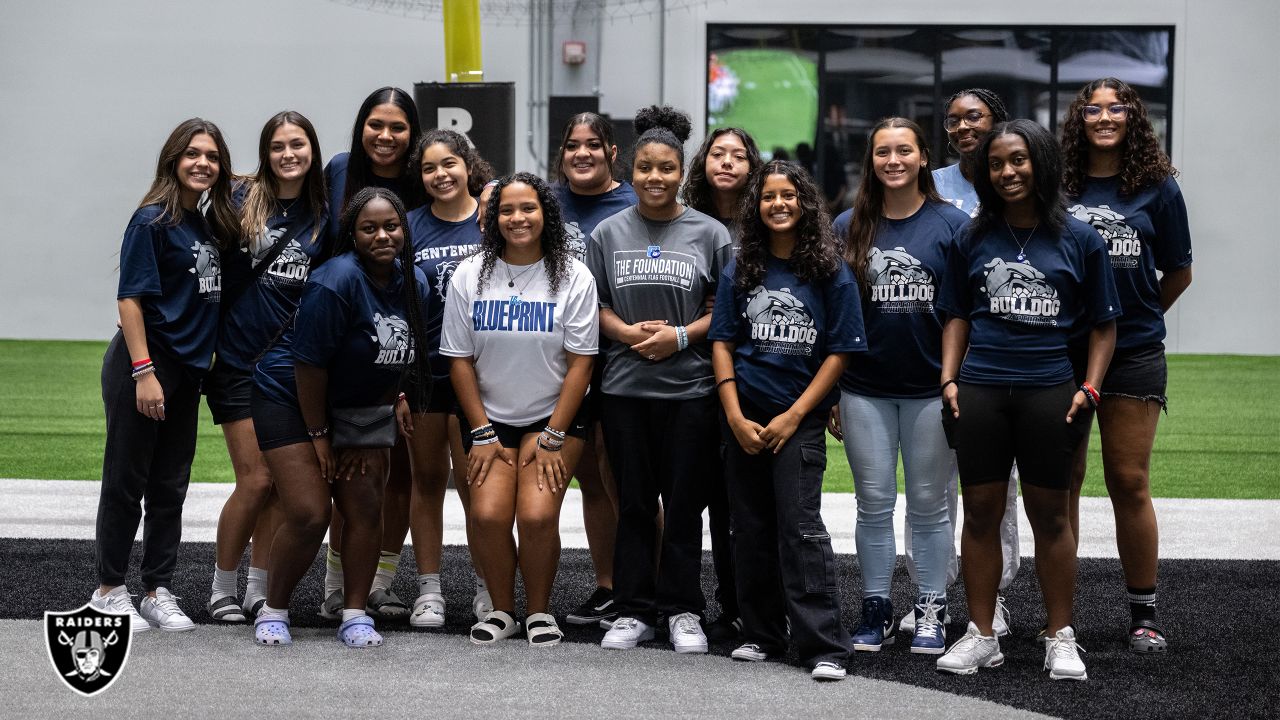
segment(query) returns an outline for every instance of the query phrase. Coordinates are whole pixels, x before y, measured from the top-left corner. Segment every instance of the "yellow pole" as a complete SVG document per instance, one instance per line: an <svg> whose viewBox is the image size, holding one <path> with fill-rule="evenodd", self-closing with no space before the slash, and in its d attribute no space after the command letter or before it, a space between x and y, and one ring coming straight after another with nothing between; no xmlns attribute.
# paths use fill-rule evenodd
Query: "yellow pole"
<svg viewBox="0 0 1280 720"><path fill-rule="evenodd" d="M442 0L445 47L445 62L446 78L448 82L483 82L480 23L479 0Z"/></svg>

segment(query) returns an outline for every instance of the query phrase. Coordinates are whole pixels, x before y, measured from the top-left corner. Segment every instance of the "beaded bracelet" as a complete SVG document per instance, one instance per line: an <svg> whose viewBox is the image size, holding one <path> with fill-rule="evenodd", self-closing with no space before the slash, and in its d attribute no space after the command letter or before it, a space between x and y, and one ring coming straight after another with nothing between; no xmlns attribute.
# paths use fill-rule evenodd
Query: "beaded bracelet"
<svg viewBox="0 0 1280 720"><path fill-rule="evenodd" d="M537 442L539 448L549 452L558 452L562 449L562 445L552 445L547 443L545 435L540 435Z"/></svg>
<svg viewBox="0 0 1280 720"><path fill-rule="evenodd" d="M477 447L492 444L499 442L499 439L496 434L491 437L485 438L486 439L474 440L472 442L472 446Z"/></svg>
<svg viewBox="0 0 1280 720"><path fill-rule="evenodd" d="M407 402L407 394L403 392L398 394L397 403L402 402Z"/></svg>
<svg viewBox="0 0 1280 720"><path fill-rule="evenodd" d="M553 428L549 425L544 427L543 432L548 434L562 441L566 438L566 433L562 431L558 431Z"/></svg>
<svg viewBox="0 0 1280 720"><path fill-rule="evenodd" d="M307 429L308 436L312 439L318 439L326 437L329 433L329 426L326 425L318 429Z"/></svg>
<svg viewBox="0 0 1280 720"><path fill-rule="evenodd" d="M688 348L689 344L689 340L686 328L685 326L676 326L678 350L682 351Z"/></svg>
<svg viewBox="0 0 1280 720"><path fill-rule="evenodd" d="M493 436L496 437L496 431L491 423L490 423L471 430L471 435L474 440L484 439L489 436Z"/></svg>
<svg viewBox="0 0 1280 720"><path fill-rule="evenodd" d="M146 364L132 370L131 377L135 380L146 375L154 373L156 369L153 364Z"/></svg>

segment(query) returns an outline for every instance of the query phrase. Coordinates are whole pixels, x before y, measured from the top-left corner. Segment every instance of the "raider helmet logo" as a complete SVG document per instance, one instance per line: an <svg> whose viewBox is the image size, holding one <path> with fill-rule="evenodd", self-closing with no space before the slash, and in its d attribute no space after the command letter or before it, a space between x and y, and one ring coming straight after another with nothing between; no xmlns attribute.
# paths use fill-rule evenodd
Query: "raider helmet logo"
<svg viewBox="0 0 1280 720"><path fill-rule="evenodd" d="M114 682L127 661L131 642L131 624L128 614L106 613L87 604L77 610L66 612L45 611L45 637L50 660L57 675L75 692L87 697L100 693Z"/></svg>

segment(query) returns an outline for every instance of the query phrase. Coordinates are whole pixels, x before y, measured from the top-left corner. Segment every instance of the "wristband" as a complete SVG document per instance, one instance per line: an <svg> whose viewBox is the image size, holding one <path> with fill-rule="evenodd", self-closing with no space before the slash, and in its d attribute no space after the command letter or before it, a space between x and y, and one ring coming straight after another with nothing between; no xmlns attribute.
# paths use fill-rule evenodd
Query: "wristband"
<svg viewBox="0 0 1280 720"><path fill-rule="evenodd" d="M148 357L141 360L132 362L132 366L135 370L141 367L152 364L152 360Z"/></svg>
<svg viewBox="0 0 1280 720"><path fill-rule="evenodd" d="M329 428L327 425L317 429L307 429L307 433L310 438L314 440L326 437L329 433Z"/></svg>
<svg viewBox="0 0 1280 720"><path fill-rule="evenodd" d="M544 442L544 436L540 436L537 441L538 447L549 452L559 452L563 445L551 445Z"/></svg>
<svg viewBox="0 0 1280 720"><path fill-rule="evenodd" d="M957 380L953 378L945 381L940 385L940 390L944 390L950 385L955 384L958 386Z"/></svg>
<svg viewBox="0 0 1280 720"><path fill-rule="evenodd" d="M402 392L398 394L397 403L402 402L408 402L406 393Z"/></svg>
<svg viewBox="0 0 1280 720"><path fill-rule="evenodd" d="M1099 405L1101 400L1099 392L1089 383L1086 381L1080 385L1079 390L1084 393L1092 408L1096 409Z"/></svg>
<svg viewBox="0 0 1280 720"><path fill-rule="evenodd" d="M563 441L566 437L566 433L562 431L558 431L554 429L549 425L544 428L543 432L561 441Z"/></svg>
<svg viewBox="0 0 1280 720"><path fill-rule="evenodd" d="M722 385L724 385L727 383L736 383L736 377L731 376L717 381L716 386L717 391Z"/></svg>
<svg viewBox="0 0 1280 720"><path fill-rule="evenodd" d="M678 350L682 351L688 348L689 342L687 331L685 326L677 326L676 328Z"/></svg>
<svg viewBox="0 0 1280 720"><path fill-rule="evenodd" d="M143 366L134 368L131 373L131 377L136 380L141 377L155 372L155 366L152 364L148 364Z"/></svg>
<svg viewBox="0 0 1280 720"><path fill-rule="evenodd" d="M484 439L476 440L472 440L472 446L477 447L492 444L499 442L499 439L496 434L492 436Z"/></svg>

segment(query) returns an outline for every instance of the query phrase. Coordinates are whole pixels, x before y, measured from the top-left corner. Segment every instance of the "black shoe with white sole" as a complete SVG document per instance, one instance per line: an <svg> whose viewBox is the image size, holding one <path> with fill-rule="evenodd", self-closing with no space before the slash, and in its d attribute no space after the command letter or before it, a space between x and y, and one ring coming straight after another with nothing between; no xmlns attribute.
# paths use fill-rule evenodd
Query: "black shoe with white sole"
<svg viewBox="0 0 1280 720"><path fill-rule="evenodd" d="M566 616L566 623L573 625L587 625L596 624L603 620L613 620L618 614L614 607L613 593L611 589L598 587L592 595L575 610Z"/></svg>

